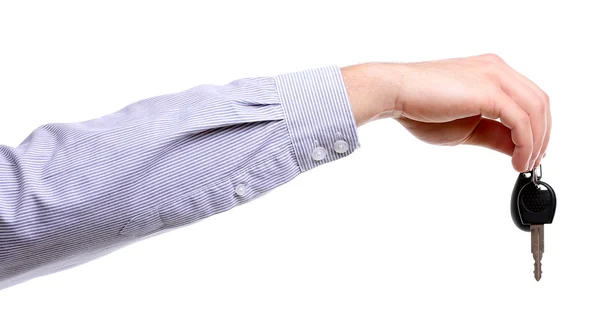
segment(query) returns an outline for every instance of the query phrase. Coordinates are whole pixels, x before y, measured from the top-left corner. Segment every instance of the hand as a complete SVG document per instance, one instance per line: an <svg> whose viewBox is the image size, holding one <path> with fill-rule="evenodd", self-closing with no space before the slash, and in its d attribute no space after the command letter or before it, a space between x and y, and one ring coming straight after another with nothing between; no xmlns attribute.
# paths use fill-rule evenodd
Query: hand
<svg viewBox="0 0 600 328"><path fill-rule="evenodd" d="M478 56L437 61L404 64L382 63L363 64L341 68L358 126L379 118L392 117L399 122L420 140L437 145L452 145L465 144L483 146L512 156L512 163L515 170L525 172L538 166L547 149L551 128L551 119L548 95L531 81L508 66L502 59L495 55Z"/></svg>

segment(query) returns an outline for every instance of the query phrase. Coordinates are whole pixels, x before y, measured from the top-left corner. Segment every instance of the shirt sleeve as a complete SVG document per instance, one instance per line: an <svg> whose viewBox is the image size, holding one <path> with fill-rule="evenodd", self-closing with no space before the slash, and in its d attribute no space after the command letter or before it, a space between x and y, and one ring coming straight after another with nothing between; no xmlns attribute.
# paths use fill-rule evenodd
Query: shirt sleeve
<svg viewBox="0 0 600 328"><path fill-rule="evenodd" d="M84 263L142 239L193 223L250 201L289 181L301 173L349 155L359 147L356 125L339 67L332 66L269 77L244 78L222 86L203 85L181 92L142 100L104 117L79 123L49 124L37 128L17 147L0 146L0 289L34 278Z"/></svg>

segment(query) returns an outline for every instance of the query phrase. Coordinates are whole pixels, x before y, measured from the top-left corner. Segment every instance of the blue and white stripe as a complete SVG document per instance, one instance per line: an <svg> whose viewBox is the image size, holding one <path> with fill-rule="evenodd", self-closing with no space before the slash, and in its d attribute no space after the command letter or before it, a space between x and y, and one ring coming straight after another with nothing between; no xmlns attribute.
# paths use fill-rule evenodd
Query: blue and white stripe
<svg viewBox="0 0 600 328"><path fill-rule="evenodd" d="M203 85L181 92L142 100L104 117L79 123L45 125L37 129L17 148L0 146L0 289L40 276L81 264L136 241L189 224L252 200L289 181L302 172L348 155L359 146L355 123L339 68L333 66L276 76L240 79L223 86ZM312 159L311 153L317 145L327 150L327 157L319 162ZM343 154L334 151L333 145L336 140L345 140L351 147ZM239 196L234 190L241 182L247 186L247 192Z"/></svg>

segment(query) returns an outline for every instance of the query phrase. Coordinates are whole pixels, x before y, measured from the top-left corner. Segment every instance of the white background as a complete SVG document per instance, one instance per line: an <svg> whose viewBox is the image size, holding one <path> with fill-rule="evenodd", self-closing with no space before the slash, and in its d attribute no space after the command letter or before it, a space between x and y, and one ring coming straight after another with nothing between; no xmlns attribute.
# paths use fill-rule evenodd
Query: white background
<svg viewBox="0 0 600 328"><path fill-rule="evenodd" d="M512 170L509 157L480 148L464 146L447 148L421 144L397 123L386 119L359 128L361 148L349 157L312 170L255 201L187 227L134 244L90 263L0 291L0 327L329 327L503 327L550 326L591 327L599 325L600 267L598 263L600 216L598 212L598 154L599 34L598 12L589 1L403 1L304 1L162 1L104 1L86 5L81 1L3 1L0 5L0 144L16 146L39 125L52 122L75 122L103 116L138 100L207 83L223 84L242 77L271 75L333 64L341 66L370 61L416 61L495 53L550 94L554 123L553 133L544 166L544 179L555 187L559 202L554 224L547 227L542 281L535 282L528 234L517 229L510 220L509 198L517 173Z"/></svg>

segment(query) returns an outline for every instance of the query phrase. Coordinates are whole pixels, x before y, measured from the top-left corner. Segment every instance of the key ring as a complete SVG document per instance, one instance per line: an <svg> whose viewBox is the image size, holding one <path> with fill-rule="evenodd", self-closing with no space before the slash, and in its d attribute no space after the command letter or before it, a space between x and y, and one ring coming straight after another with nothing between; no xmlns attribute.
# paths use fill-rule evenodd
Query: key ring
<svg viewBox="0 0 600 328"><path fill-rule="evenodd" d="M532 181L536 186L538 185L538 181L540 181L542 177L542 168L541 163L537 168L539 168L539 177L536 173L536 168L534 168L531 173L532 175Z"/></svg>

